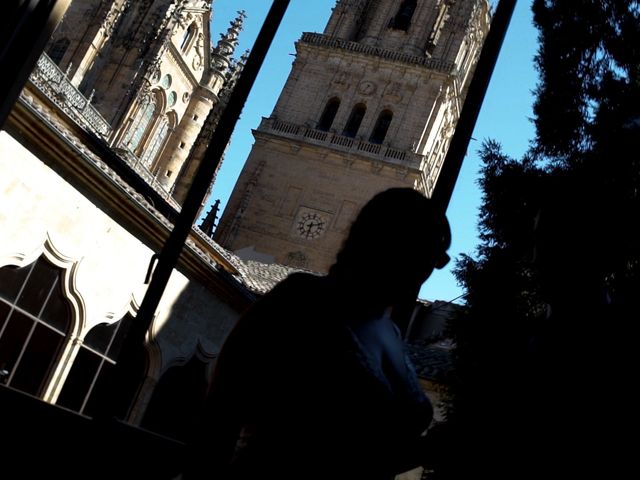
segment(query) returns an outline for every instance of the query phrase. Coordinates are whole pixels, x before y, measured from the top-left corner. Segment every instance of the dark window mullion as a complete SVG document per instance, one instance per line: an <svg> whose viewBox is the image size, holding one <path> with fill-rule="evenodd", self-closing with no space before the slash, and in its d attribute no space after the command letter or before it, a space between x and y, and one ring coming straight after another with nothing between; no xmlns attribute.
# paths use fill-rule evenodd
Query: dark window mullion
<svg viewBox="0 0 640 480"><path fill-rule="evenodd" d="M24 342L20 353L17 358L14 364L11 372L8 379L7 384L11 385L12 380L19 368L21 360L25 353L35 330L39 322L35 320L30 316L32 323L31 329Z"/></svg>
<svg viewBox="0 0 640 480"><path fill-rule="evenodd" d="M65 337L69 335L67 332L60 329L54 326L50 325L45 322L40 318L35 316L29 312L17 305L13 305L12 311L16 311L26 316L33 321L41 323L51 329Z"/></svg>
<svg viewBox="0 0 640 480"><path fill-rule="evenodd" d="M106 358L109 359L108 355L112 345L114 341L117 336L120 329L123 323L125 318L127 317L128 313L121 318L121 319L117 321L117 325L102 355Z"/></svg>
<svg viewBox="0 0 640 480"><path fill-rule="evenodd" d="M29 268L28 272L17 294L12 302L12 306L15 308L25 288L28 283L32 273L38 261L36 260L37 261L33 262L28 266Z"/></svg>
<svg viewBox="0 0 640 480"><path fill-rule="evenodd" d="M10 321L12 314L14 310L14 306L12 303L8 302L1 298L0 297L0 302L6 303L9 307L9 312L7 315L5 322L0 329L0 340L1 340L6 328Z"/></svg>
<svg viewBox="0 0 640 480"><path fill-rule="evenodd" d="M38 320L43 318L43 313L47 305L49 300L57 285L59 281L59 274L54 280L44 301L37 315Z"/></svg>
<svg viewBox="0 0 640 480"><path fill-rule="evenodd" d="M92 381L85 395L81 406L79 410L79 414L84 414L84 411L89 401L95 385L98 379L103 368L104 364L107 359L102 355L100 355L101 360L99 365L95 373Z"/></svg>

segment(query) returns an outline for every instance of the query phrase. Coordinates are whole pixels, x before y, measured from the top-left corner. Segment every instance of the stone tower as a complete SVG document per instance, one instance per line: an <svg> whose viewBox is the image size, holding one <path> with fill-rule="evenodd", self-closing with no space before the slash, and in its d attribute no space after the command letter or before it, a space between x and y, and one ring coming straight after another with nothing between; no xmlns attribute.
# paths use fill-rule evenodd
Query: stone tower
<svg viewBox="0 0 640 480"><path fill-rule="evenodd" d="M111 127L108 142L114 151L124 159L155 188L167 196L176 191L175 201L181 203L203 156L202 144L207 144L229 93L242 67L233 57L245 15L241 12L215 47L211 42L211 0L74 0L46 49L51 58L80 92L91 99L93 105Z"/></svg>
<svg viewBox="0 0 640 480"><path fill-rule="evenodd" d="M389 187L408 186L430 195L438 178L489 23L489 3L485 0L342 0L337 3L323 34L305 33L296 45L297 54L287 81L272 114L254 131L255 143L228 203L216 234L216 241L244 258L280 263L325 272L333 262L352 220L362 205L376 193Z"/></svg>

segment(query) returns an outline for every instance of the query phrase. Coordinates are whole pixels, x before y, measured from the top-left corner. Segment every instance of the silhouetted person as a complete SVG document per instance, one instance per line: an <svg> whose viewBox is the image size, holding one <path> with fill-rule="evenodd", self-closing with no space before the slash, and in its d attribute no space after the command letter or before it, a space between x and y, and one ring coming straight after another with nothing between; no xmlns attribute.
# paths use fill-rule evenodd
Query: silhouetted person
<svg viewBox="0 0 640 480"><path fill-rule="evenodd" d="M424 434L432 422L433 410L405 354L402 338L396 322L404 325L421 286L434 270L447 264L450 232L446 218L425 196L409 188L393 188L377 194L361 209L335 262L326 276L298 273L291 275L253 305L241 318L224 344L218 358L207 406L207 416L193 442L185 479L242 479L273 478L284 479L387 479L424 463L429 456Z"/></svg>

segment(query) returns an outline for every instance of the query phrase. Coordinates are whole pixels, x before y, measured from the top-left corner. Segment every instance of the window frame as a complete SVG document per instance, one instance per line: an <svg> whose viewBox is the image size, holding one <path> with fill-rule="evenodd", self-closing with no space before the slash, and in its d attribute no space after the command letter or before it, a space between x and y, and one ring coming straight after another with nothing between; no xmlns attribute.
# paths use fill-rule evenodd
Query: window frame
<svg viewBox="0 0 640 480"><path fill-rule="evenodd" d="M198 31L198 25L194 20L185 30L183 34L182 41L181 39L179 50L184 54L188 53L192 46L197 35Z"/></svg>
<svg viewBox="0 0 640 480"><path fill-rule="evenodd" d="M365 103L361 102L354 105L342 131L342 135L349 138L355 138L360 130L362 124L367 112L367 107Z"/></svg>
<svg viewBox="0 0 640 480"><path fill-rule="evenodd" d="M368 142L381 145L384 141L389 131L394 115L392 110L385 108L379 114L369 137ZM386 125L382 125L382 122L386 120L388 118ZM376 137L380 137L379 139Z"/></svg>
<svg viewBox="0 0 640 480"><path fill-rule="evenodd" d="M19 253L0 259L0 267L11 267L22 268L32 266L41 258L60 271L59 284L62 290L62 296L67 300L70 310L70 319L66 334L55 357L51 360L49 370L46 375L39 390L38 397L47 402L54 403L71 363L69 360L73 357L73 352L77 347L75 343L86 322L86 307L83 299L76 287L76 277L79 260L66 256L56 249L48 236L38 249L27 254ZM50 328L52 328L40 319L39 322ZM18 293L13 303L20 297ZM26 284L26 278L25 283L21 286L22 290ZM10 303L2 299L5 304ZM34 315L26 312L30 317ZM4 328L5 324L0 328Z"/></svg>
<svg viewBox="0 0 640 480"><path fill-rule="evenodd" d="M321 115L317 123L316 128L318 130L329 132L334 122L341 105L341 100L338 96L333 96L326 101L325 106Z"/></svg>

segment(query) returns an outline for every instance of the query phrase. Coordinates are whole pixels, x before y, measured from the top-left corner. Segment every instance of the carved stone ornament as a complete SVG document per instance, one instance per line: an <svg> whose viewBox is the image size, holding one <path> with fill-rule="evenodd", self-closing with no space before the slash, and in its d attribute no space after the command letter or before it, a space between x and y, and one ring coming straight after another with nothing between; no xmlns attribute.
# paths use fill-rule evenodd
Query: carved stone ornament
<svg viewBox="0 0 640 480"><path fill-rule="evenodd" d="M342 86L346 86L347 84L347 77L348 77L347 73L343 71L338 73L337 74L334 79L333 82L338 85Z"/></svg>
<svg viewBox="0 0 640 480"><path fill-rule="evenodd" d="M366 79L359 84L358 88L358 92L363 95L368 96L372 95L376 92L377 88L375 83Z"/></svg>
<svg viewBox="0 0 640 480"><path fill-rule="evenodd" d="M382 162L376 160L372 160L371 163L371 172L377 175L380 175L384 167L384 166Z"/></svg>
<svg viewBox="0 0 640 480"><path fill-rule="evenodd" d="M192 66L194 70L198 70L199 69L202 67L202 60L200 56L201 55L196 54L193 59Z"/></svg>
<svg viewBox="0 0 640 480"><path fill-rule="evenodd" d="M402 89L400 83L396 82L390 82L387 86L384 92L384 95L388 101L397 103L401 101L402 97L401 93Z"/></svg>
<svg viewBox="0 0 640 480"><path fill-rule="evenodd" d="M156 83L160 80L161 76L161 72L159 66L155 66L157 67L152 70L151 77L150 76L151 82Z"/></svg>

